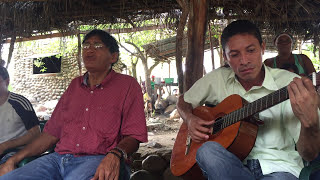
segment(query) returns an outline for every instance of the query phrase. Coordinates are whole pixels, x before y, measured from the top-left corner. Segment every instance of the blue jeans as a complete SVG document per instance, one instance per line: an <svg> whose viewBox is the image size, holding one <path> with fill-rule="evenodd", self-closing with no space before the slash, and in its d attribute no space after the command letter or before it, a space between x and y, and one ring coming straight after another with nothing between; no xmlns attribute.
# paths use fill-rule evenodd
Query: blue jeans
<svg viewBox="0 0 320 180"><path fill-rule="evenodd" d="M0 165L4 163L18 151L13 151L11 152L10 152L6 154L2 157L1 157L0 161Z"/></svg>
<svg viewBox="0 0 320 180"><path fill-rule="evenodd" d="M263 180L279 180L277 179L286 180L297 180L298 178L291 174L286 172L277 172L265 175L262 174L262 172L259 161L255 159L253 160L248 160L247 165L245 165L233 154L227 150L218 143L209 141L203 144L197 151L196 160L204 175L209 180L215 180L213 179L220 180L220 179L227 180L235 180L233 179L242 180L257 180L255 179Z"/></svg>
<svg viewBox="0 0 320 180"><path fill-rule="evenodd" d="M0 180L55 180L86 180L91 179L94 175L98 166L105 155L98 155L84 156L76 157L71 154L67 154L61 155L55 152L48 155L43 156L29 163L24 166L6 174L0 177ZM130 176L130 167L121 161L120 174L124 180L128 180Z"/></svg>

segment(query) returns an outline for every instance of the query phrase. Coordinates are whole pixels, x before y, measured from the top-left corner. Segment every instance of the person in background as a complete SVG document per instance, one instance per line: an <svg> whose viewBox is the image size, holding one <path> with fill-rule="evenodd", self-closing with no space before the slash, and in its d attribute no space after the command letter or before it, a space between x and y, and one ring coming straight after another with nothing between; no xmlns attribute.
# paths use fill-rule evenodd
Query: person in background
<svg viewBox="0 0 320 180"><path fill-rule="evenodd" d="M0 170L0 180L9 180L14 179L25 180L30 179L34 180L53 179L57 180L68 179L91 180L114 179L129 179L130 175L130 169L128 163L128 156L138 150L140 142L147 142L147 131L142 93L140 85L133 77L117 73L112 69L112 65L118 61L119 53L119 47L115 38L105 31L95 29L85 35L82 45L82 56L85 67L87 71L84 75L73 79L71 83L59 101L53 113L51 118L46 124L43 132L39 138L34 141L24 149L9 159ZM40 154L56 144L55 152L41 157L20 168L13 170L16 164L23 158Z"/></svg>
<svg viewBox="0 0 320 180"><path fill-rule="evenodd" d="M2 59L0 59L0 66L4 67L6 62Z"/></svg>
<svg viewBox="0 0 320 180"><path fill-rule="evenodd" d="M39 136L40 132L39 121L29 100L23 96L12 92L8 91L8 85L10 80L8 72L6 68L0 65L0 164L4 163L12 156L26 145Z"/></svg>
<svg viewBox="0 0 320 180"><path fill-rule="evenodd" d="M228 63L230 67L222 67L212 71L200 79L185 93L178 98L177 108L180 115L188 127L188 132L193 142L203 143L197 151L196 160L204 175L209 179L221 179L225 180L242 179L250 180L259 179L266 179L297 180L300 172L303 167L302 158L309 161L317 157L320 150L319 112L317 106L318 97L310 79L303 77L301 78L297 75L281 69L271 68L263 65L262 57L265 49L265 44L262 39L259 29L252 23L246 20L239 20L231 23L222 31L221 40L224 60ZM237 94L249 102L252 102L269 94L276 91L287 85L288 94L290 99L263 111L258 114L259 118L264 122L259 128L255 144L246 159L242 161L236 156L218 143L213 141L208 141L209 135L212 131L211 126L216 120L207 121L196 116L192 113L193 109L204 104L209 104L216 105L232 94Z"/></svg>
<svg viewBox="0 0 320 180"><path fill-rule="evenodd" d="M291 35L287 33L282 33L278 35L277 35L274 41L274 45L275 45L278 51L278 55L276 57L270 58L265 60L264 63L265 64L270 67L277 68L285 69L295 73L301 76L306 76L313 72L316 72L314 67L311 61L306 55L302 54L294 54L292 53L294 41L292 35Z"/></svg>

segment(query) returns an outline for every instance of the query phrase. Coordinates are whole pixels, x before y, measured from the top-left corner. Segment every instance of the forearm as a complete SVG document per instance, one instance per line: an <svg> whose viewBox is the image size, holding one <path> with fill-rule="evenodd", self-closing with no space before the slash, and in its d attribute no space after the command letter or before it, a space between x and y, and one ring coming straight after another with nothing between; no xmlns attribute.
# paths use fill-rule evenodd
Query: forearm
<svg viewBox="0 0 320 180"><path fill-rule="evenodd" d="M40 134L40 136L29 144L23 149L17 153L12 157L9 160L15 164L16 164L22 160L27 157L39 155L44 152L58 142L58 138L44 132Z"/></svg>
<svg viewBox="0 0 320 180"><path fill-rule="evenodd" d="M184 101L184 95L180 95L182 96L179 96L177 104L177 109L180 115L180 117L185 121L183 122L187 122L188 118L188 116L192 115L192 109L193 111L192 105Z"/></svg>
<svg viewBox="0 0 320 180"><path fill-rule="evenodd" d="M297 143L297 149L300 155L304 160L309 161L310 161L316 158L317 157L320 150L320 135L319 131L317 132L310 132L309 130L305 129L301 129L300 135L299 139Z"/></svg>
<svg viewBox="0 0 320 180"><path fill-rule="evenodd" d="M1 146L5 147L4 149L6 150L19 147L25 145L29 143L33 140L37 138L40 134L40 130L39 126L36 126L28 130L28 132L24 135L18 138L7 141L1 144Z"/></svg>

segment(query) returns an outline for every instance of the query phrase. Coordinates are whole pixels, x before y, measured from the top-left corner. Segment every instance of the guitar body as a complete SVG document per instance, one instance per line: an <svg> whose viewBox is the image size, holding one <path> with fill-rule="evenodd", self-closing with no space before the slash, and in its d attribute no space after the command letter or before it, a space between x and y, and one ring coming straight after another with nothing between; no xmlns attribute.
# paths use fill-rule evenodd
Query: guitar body
<svg viewBox="0 0 320 180"><path fill-rule="evenodd" d="M229 151L236 155L240 160L245 159L250 152L255 143L256 138L258 129L258 125L250 120L242 120L225 128L214 134L209 136L209 139L206 141L212 141L216 142L220 144ZM191 142L191 145L187 154L185 154L186 152L188 133L188 128L186 123L182 123L182 124L176 138L171 157L171 162L170 167L173 175L178 176L193 174L195 174L187 171L194 169L199 170L196 163L196 153L199 147L206 142L199 143ZM216 106L212 108L203 106L198 107L193 110L193 114L205 120L209 120L216 119L234 111L243 107L245 101L238 95L231 95L225 99L220 103Z"/></svg>

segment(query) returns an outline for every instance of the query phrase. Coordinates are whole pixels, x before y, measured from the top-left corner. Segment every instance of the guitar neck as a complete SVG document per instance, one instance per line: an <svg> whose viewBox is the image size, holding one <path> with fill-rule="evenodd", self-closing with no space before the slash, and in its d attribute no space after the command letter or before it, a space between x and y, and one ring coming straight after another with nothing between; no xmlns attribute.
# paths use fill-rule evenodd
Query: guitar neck
<svg viewBox="0 0 320 180"><path fill-rule="evenodd" d="M251 103L245 105L241 108L226 115L221 118L216 120L216 121L213 125L213 133L215 133L239 121L247 118L253 115L271 107L280 103L288 99L289 99L288 91L287 90L287 86L278 90ZM308 76L308 78L314 80L314 85L318 84L319 83L315 81L319 78L316 78L316 74L312 74Z"/></svg>
<svg viewBox="0 0 320 180"><path fill-rule="evenodd" d="M233 124L249 117L264 110L269 108L282 102L288 99L289 97L287 89L287 87L284 87L280 89L251 103L249 103L245 105L241 108L226 115L221 118L216 120L216 121L213 125L213 133L215 133Z"/></svg>

